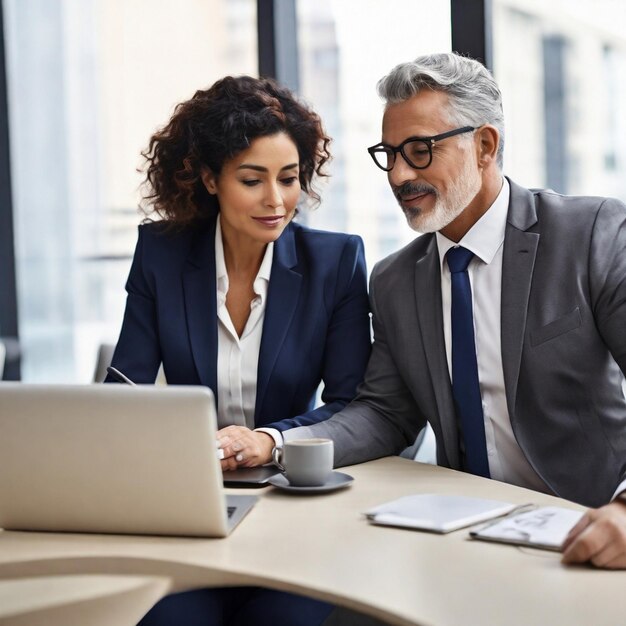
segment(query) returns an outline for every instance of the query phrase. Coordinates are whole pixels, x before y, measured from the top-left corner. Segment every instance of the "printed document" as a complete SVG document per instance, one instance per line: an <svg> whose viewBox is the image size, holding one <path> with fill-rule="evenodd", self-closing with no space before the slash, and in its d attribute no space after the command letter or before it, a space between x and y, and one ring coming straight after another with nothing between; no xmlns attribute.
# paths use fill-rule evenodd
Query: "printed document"
<svg viewBox="0 0 626 626"><path fill-rule="evenodd" d="M470 532L470 536L475 539L515 544L551 550L560 550L565 539L570 530L581 518L584 512L560 507L539 507L532 510L514 514Z"/></svg>

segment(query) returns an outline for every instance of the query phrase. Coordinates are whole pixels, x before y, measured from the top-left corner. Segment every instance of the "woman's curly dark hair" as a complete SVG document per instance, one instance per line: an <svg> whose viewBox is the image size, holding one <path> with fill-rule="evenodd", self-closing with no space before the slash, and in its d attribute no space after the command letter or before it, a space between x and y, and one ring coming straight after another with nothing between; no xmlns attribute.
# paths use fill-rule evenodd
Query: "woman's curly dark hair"
<svg viewBox="0 0 626 626"><path fill-rule="evenodd" d="M325 133L319 116L305 105L297 101L291 92L270 79L245 76L236 77L228 76L213 84L208 90L198 90L192 98L177 105L167 125L152 136L147 149L142 154L146 161L142 210L148 216L153 213L173 225L183 226L215 214L219 209L217 198L208 193L201 179L202 168L207 167L218 176L226 161L249 147L254 139L283 132L293 140L298 150L300 162L299 180L302 188L314 201L319 202L319 196L311 187L313 175L327 176L321 169L331 156L328 150L330 139Z"/></svg>

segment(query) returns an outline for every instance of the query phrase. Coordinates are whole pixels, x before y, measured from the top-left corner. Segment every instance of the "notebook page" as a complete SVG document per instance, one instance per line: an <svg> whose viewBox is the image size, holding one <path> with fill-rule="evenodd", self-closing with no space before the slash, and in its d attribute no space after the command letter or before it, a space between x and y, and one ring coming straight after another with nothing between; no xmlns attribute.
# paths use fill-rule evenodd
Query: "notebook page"
<svg viewBox="0 0 626 626"><path fill-rule="evenodd" d="M579 521L584 512L558 507L540 507L532 510L510 516L471 532L470 536L474 538L554 550L559 550L571 528Z"/></svg>

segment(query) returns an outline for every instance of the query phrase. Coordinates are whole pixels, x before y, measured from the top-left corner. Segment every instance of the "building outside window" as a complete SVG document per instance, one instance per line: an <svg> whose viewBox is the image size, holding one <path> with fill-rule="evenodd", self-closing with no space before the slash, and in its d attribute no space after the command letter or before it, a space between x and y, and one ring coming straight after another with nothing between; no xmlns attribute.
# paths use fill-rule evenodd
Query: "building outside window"
<svg viewBox="0 0 626 626"><path fill-rule="evenodd" d="M417 235L409 227L390 190L385 173L375 167L366 149L380 141L383 104L376 93L376 82L397 64L432 51L451 51L450 4L447 0L394 0L392 4L373 0L297 0L301 93L320 113L333 140L332 149L334 160L330 168L332 176L323 190L323 201L319 209L306 218L313 227L357 233L364 238L368 269L378 260L407 243Z"/></svg>
<svg viewBox="0 0 626 626"><path fill-rule="evenodd" d="M626 4L617 0L557 0L548 3L535 0L493 0L494 73L502 89L507 132L505 151L505 171L521 184L532 187L549 187L560 193L579 195L586 194L617 197L626 202L626 118L618 112L626 110L626 33L622 25L626 22Z"/></svg>

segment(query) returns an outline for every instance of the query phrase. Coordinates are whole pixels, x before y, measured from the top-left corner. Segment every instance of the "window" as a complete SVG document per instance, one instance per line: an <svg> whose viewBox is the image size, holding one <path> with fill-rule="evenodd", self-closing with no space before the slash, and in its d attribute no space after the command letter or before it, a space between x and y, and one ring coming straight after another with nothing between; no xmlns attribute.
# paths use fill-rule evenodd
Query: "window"
<svg viewBox="0 0 626 626"><path fill-rule="evenodd" d="M626 38L623 27L626 17L626 4L613 0L582 0L575 2L560 0L548 3L529 2L525 0L493 0L494 74L502 89L506 124L505 171L521 184L532 187L550 187L559 193L611 196L626 200L626 122L619 112L626 110Z"/></svg>
<svg viewBox="0 0 626 626"><path fill-rule="evenodd" d="M154 129L166 122L175 104L228 73L257 73L256 4L254 0L182 0L174 5L164 0L73 0L66 2L43 2L35 0L4 0L17 271L23 379L27 381L88 382L92 377L98 343L117 341L125 299L124 286L141 216L137 213L140 155Z"/></svg>
<svg viewBox="0 0 626 626"><path fill-rule="evenodd" d="M334 139L331 148L334 158L328 169L332 176L321 190L322 204L317 210L304 216L310 225L319 228L357 233L364 238L369 270L375 262L414 238L417 234L410 230L391 192L385 174L375 167L365 148L380 141L383 105L376 93L376 82L397 64L426 53L451 50L450 17L450 2L430 2L426 0L394 0L392 12L388 3L373 0L297 0L301 93L321 115L328 133Z"/></svg>

